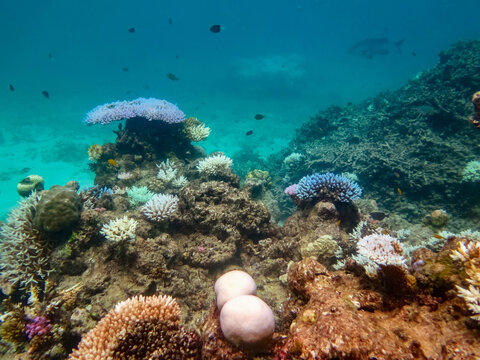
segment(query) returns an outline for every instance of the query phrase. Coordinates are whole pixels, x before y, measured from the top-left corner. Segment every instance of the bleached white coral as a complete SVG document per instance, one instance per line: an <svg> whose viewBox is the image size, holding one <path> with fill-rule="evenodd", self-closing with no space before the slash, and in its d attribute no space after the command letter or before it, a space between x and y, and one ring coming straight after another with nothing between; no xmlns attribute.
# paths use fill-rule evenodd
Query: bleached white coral
<svg viewBox="0 0 480 360"><path fill-rule="evenodd" d="M135 240L136 236L135 232L138 224L136 220L124 216L123 218L117 218L112 220L108 223L103 225L102 229L100 231L101 234L104 235L107 240L112 241L124 241Z"/></svg>
<svg viewBox="0 0 480 360"><path fill-rule="evenodd" d="M23 289L29 289L33 290L32 287L38 287L46 278L48 274L48 247L38 231L33 227L33 220L35 213L35 208L40 200L41 196L34 191L30 196L19 202L19 206L11 211L6 221L0 226L0 265L3 277L13 284L17 284Z"/></svg>
<svg viewBox="0 0 480 360"><path fill-rule="evenodd" d="M459 243L457 249L451 252L451 256L453 260L460 261L464 264L465 271L468 276L467 280L470 284L467 289L457 286L458 296L464 299L469 310L474 314L472 318L480 322L480 242L467 239L465 239Z"/></svg>
<svg viewBox="0 0 480 360"><path fill-rule="evenodd" d="M205 124L200 124L191 126L185 128L185 132L188 139L192 141L197 142L204 140L210 135L211 130L210 128L205 126Z"/></svg>
<svg viewBox="0 0 480 360"><path fill-rule="evenodd" d="M233 161L229 158L224 155L214 155L206 158L200 161L196 166L198 171L202 174L210 175L214 175L223 174L229 171L233 163Z"/></svg>
<svg viewBox="0 0 480 360"><path fill-rule="evenodd" d="M171 183L176 178L177 174L177 170L172 162L168 159L158 164L157 165L158 170L157 177L158 179L167 184Z"/></svg>
<svg viewBox="0 0 480 360"><path fill-rule="evenodd" d="M155 194L141 209L144 215L149 219L155 221L160 221L168 219L171 215L177 211L178 207L178 202L179 200L177 196L168 194Z"/></svg>
<svg viewBox="0 0 480 360"><path fill-rule="evenodd" d="M186 177L184 176L180 176L176 178L172 181L172 185L176 188L178 188L180 189L184 187L188 184L188 181Z"/></svg>
<svg viewBox="0 0 480 360"><path fill-rule="evenodd" d="M387 234L375 234L377 233L365 236L360 239L357 244L357 250L359 254L367 258L378 265L392 265L405 267L406 259L403 254L403 248L400 242L395 238Z"/></svg>
<svg viewBox="0 0 480 360"><path fill-rule="evenodd" d="M146 203L147 201L151 199L154 194L153 192L149 191L147 187L143 186L139 187L133 186L127 190L127 194L131 205L134 206L138 206L138 205Z"/></svg>

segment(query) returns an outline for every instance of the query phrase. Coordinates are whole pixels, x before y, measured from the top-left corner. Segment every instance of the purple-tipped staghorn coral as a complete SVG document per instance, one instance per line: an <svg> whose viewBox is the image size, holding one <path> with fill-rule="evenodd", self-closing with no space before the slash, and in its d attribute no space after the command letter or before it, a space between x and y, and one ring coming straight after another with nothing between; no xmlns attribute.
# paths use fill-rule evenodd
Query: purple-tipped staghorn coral
<svg viewBox="0 0 480 360"><path fill-rule="evenodd" d="M139 98L131 101L119 101L102 105L96 107L88 113L85 119L85 123L89 125L97 124L99 123L103 125L107 124L113 121L118 121L124 119L129 119L137 117L146 119L150 121L155 120L163 121L170 124L183 122L185 118L185 114L175 105L165 100L161 100L153 98Z"/></svg>

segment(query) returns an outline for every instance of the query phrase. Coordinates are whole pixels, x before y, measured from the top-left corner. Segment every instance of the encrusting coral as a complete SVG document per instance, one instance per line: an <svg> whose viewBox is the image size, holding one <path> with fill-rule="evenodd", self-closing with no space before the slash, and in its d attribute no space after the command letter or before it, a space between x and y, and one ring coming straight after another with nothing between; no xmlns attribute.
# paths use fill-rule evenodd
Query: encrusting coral
<svg viewBox="0 0 480 360"><path fill-rule="evenodd" d="M139 359L183 359L188 360L200 359L201 344L198 335L194 332L186 332L179 326L180 316L180 308L175 300L169 296L138 296L119 303L98 323L96 327L83 336L78 348L70 355L69 360L89 360L128 359L132 360Z"/></svg>

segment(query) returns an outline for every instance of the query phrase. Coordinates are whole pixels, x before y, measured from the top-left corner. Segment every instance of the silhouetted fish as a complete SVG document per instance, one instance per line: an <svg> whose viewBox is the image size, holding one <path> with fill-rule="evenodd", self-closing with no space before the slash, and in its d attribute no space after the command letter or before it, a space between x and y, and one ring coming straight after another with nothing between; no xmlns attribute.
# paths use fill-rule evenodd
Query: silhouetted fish
<svg viewBox="0 0 480 360"><path fill-rule="evenodd" d="M45 98L49 99L50 97L49 92L45 90L44 89L41 93Z"/></svg>
<svg viewBox="0 0 480 360"><path fill-rule="evenodd" d="M48 55L49 60L53 60L53 56L50 52Z"/></svg>
<svg viewBox="0 0 480 360"><path fill-rule="evenodd" d="M253 117L257 120L261 120L266 117L264 116L266 115L261 114L257 114Z"/></svg>
<svg viewBox="0 0 480 360"><path fill-rule="evenodd" d="M13 85L11 84L9 84L9 88L11 92L12 90L12 92L16 90L15 89Z"/></svg>
<svg viewBox="0 0 480 360"><path fill-rule="evenodd" d="M129 72L129 68L127 67L122 67L122 71L127 72Z"/></svg>
<svg viewBox="0 0 480 360"><path fill-rule="evenodd" d="M352 45L349 49L349 53L371 59L376 56L383 55L388 55L393 48L399 53L401 53L401 47L405 39L402 39L396 42L392 43L389 39L385 38L370 38L358 42Z"/></svg>
<svg viewBox="0 0 480 360"><path fill-rule="evenodd" d="M412 51L412 56L416 56L416 52L414 51Z"/></svg>
<svg viewBox="0 0 480 360"><path fill-rule="evenodd" d="M219 25L214 25L210 27L210 31L214 33L219 33L221 30L221 26Z"/></svg>
<svg viewBox="0 0 480 360"><path fill-rule="evenodd" d="M246 136L249 136L253 134L253 132L254 131L250 130L246 132Z"/></svg>
<svg viewBox="0 0 480 360"><path fill-rule="evenodd" d="M133 33L136 31L135 27L132 27L128 29L128 32Z"/></svg>
<svg viewBox="0 0 480 360"><path fill-rule="evenodd" d="M176 81L180 79L177 77L172 73L169 73L165 75L167 76L167 78L171 80Z"/></svg>
<svg viewBox="0 0 480 360"><path fill-rule="evenodd" d="M174 23L173 22L172 18L170 18L169 17L168 22L170 25Z"/></svg>
<svg viewBox="0 0 480 360"><path fill-rule="evenodd" d="M385 212L375 211L370 213L370 217L374 220L376 220L380 221L389 216Z"/></svg>

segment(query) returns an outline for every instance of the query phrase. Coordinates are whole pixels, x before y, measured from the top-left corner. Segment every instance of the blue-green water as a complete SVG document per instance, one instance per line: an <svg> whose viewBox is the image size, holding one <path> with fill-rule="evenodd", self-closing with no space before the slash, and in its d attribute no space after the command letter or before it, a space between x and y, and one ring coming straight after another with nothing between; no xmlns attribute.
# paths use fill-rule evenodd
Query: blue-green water
<svg viewBox="0 0 480 360"><path fill-rule="evenodd" d="M396 2L374 1L230 1L80 1L34 1L0 2L0 28L2 36L0 63L0 158L0 218L20 199L15 189L17 182L31 173L44 176L46 187L76 179L83 186L93 184L93 175L88 168L87 148L92 144L114 141L113 126L85 126L82 121L87 111L99 104L138 97L155 97L175 103L189 116L196 116L213 129L209 139L202 144L208 152L223 151L229 156L246 147L266 156L287 145L294 130L318 110L330 105L357 102L382 90L395 89L420 72L434 65L439 52L459 40L480 38L477 14L479 7L477 1L412 1ZM405 39L400 52L388 45L388 53L370 59L348 52L352 45L367 38L387 38L390 44ZM218 34L209 30L214 23L223 26ZM167 73L173 73L180 80L169 80ZM256 113L267 115L261 120L253 119ZM41 91L48 91L50 98L43 96ZM254 131L251 136L244 135L250 130Z"/></svg>

